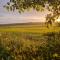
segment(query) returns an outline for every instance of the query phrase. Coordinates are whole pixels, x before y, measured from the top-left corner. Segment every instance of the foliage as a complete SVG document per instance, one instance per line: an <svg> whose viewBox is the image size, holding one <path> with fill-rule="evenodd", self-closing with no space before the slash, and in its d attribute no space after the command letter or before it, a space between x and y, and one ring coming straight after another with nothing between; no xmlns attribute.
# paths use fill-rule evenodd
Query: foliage
<svg viewBox="0 0 60 60"><path fill-rule="evenodd" d="M59 49L60 45L60 36L59 38L60 34L60 33L54 33L54 32L43 34L38 34L34 33L36 34L30 33L32 34L26 33L21 33L17 32L19 33L13 32L0 32L0 60L53 60L51 59L55 60L58 59L56 60L60 59L60 47ZM27 37L29 37L27 36L32 37L32 41L30 38L25 38Z"/></svg>

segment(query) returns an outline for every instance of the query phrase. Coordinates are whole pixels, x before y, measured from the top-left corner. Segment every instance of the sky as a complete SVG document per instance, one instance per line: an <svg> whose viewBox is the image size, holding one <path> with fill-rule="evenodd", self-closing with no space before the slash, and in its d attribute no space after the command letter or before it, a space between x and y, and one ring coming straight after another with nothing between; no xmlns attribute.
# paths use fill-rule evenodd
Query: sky
<svg viewBox="0 0 60 60"><path fill-rule="evenodd" d="M44 22L45 21L45 17L48 12L46 11L42 12L38 12L34 10L30 11L25 11L25 12L20 14L20 13L17 12L19 11L10 12L12 11L8 12L3 6L8 2L10 1L8 0L0 0L0 24L4 24L17 23L21 23L34 22Z"/></svg>

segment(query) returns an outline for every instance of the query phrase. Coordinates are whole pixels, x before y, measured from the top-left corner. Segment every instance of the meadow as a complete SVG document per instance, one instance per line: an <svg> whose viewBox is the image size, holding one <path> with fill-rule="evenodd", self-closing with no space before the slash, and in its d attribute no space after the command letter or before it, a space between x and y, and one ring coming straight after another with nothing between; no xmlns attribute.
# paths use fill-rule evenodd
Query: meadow
<svg viewBox="0 0 60 60"><path fill-rule="evenodd" d="M0 32L17 32L30 33L28 32L35 33L42 33L55 32L59 32L60 30L60 24L59 26L60 22L57 26L52 26L49 28L47 28L46 24L42 23L24 23L20 24L12 24L8 25L10 24L4 25L0 25Z"/></svg>
<svg viewBox="0 0 60 60"><path fill-rule="evenodd" d="M12 26L14 25L11 25L7 26L9 25L3 26L5 25L1 26L0 27L0 60L60 60L60 27L58 26L59 27L55 26L50 26L52 27L48 28L45 26L40 26L39 24L35 25L36 24L31 25L25 24L27 25L23 24L25 25L16 25Z"/></svg>

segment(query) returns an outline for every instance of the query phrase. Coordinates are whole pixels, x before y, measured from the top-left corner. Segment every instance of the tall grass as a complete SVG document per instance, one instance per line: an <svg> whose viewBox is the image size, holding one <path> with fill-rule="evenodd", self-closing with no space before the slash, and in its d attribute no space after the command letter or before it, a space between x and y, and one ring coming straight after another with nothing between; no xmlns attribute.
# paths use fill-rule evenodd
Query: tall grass
<svg viewBox="0 0 60 60"><path fill-rule="evenodd" d="M0 60L54 60L58 59L56 60L60 59L60 32L56 32L44 33L43 34L39 33L27 33L13 32L0 32Z"/></svg>

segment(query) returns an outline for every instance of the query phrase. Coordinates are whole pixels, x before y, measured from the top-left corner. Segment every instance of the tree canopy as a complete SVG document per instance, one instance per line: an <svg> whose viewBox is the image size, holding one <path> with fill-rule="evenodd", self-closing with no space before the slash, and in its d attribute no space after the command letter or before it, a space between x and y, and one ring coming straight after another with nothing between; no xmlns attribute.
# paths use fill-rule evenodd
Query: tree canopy
<svg viewBox="0 0 60 60"><path fill-rule="evenodd" d="M53 23L60 15L60 0L10 0L10 2L7 2L7 5L5 5L6 8L11 11L18 10L19 13L26 11L24 10L29 10L31 9L29 8L34 9L37 11L43 11L44 9L48 9L47 10L52 12L48 14L47 13L46 20L46 21L50 21L50 25L52 21Z"/></svg>

